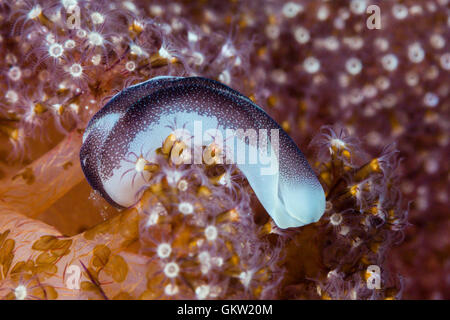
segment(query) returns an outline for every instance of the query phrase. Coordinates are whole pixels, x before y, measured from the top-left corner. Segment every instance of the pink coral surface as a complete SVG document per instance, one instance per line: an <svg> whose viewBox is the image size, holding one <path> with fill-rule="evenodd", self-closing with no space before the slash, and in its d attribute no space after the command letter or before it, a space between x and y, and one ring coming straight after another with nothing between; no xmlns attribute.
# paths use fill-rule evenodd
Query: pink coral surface
<svg viewBox="0 0 450 320"><path fill-rule="evenodd" d="M0 3L0 142L0 297L18 299L79 299L248 298L337 299L450 298L449 270L448 159L450 61L449 0L365 1L180 1L168 3L159 1L12 0ZM119 212L92 192L81 171L78 159L82 133L88 121L110 97L127 86L161 75L200 76L216 79L247 95L276 119L305 152L327 193L327 211L318 223L287 231L277 229L259 204L245 180L233 166L219 166L174 167L164 152L141 201L135 207ZM368 29L368 5L378 5L381 16L381 29ZM367 287L369 265L381 268L381 288L374 290ZM168 178L174 171L181 175L174 185ZM193 216L182 213L192 207ZM227 178L234 183L219 183Z"/></svg>

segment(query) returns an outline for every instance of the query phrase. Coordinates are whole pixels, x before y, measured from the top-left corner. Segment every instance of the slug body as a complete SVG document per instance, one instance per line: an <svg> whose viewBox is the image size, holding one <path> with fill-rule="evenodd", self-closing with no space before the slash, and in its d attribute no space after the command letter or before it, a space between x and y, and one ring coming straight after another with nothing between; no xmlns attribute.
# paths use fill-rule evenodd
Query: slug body
<svg viewBox="0 0 450 320"><path fill-rule="evenodd" d="M83 143L80 153L81 166L88 181L108 202L117 207L129 207L136 203L138 194L145 184L145 174L134 175L143 172L144 158L146 163L169 135L176 129L195 134L189 141L195 151L220 137L227 142L223 152L229 154L239 154L243 152L259 156L263 161L250 161L251 156L245 161L237 161L237 165L249 182L260 202L280 228L297 227L317 221L323 214L325 207L325 195L320 183L300 150L283 129L266 113L249 99L238 92L216 81L198 77L157 77L126 89L114 96L90 121L83 137ZM194 155L189 159L194 163L198 163L198 152L194 151ZM254 139L244 133L249 131L260 135ZM210 133L211 141L205 144L205 131ZM237 139L229 148L230 137ZM230 136L230 132L236 133Z"/></svg>

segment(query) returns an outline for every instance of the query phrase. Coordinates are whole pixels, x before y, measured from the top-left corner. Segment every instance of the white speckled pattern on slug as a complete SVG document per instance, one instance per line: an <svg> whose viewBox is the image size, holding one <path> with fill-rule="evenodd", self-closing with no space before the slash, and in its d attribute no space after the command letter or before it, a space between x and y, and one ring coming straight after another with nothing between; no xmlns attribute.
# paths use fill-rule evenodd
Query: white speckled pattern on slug
<svg viewBox="0 0 450 320"><path fill-rule="evenodd" d="M238 168L243 172L261 203L280 228L297 227L317 221L323 214L325 207L325 197L324 192L317 178L302 153L285 131L268 115L249 99L238 92L216 81L198 77L158 77L126 89L115 96L91 119L84 135L80 155L81 165L88 181L94 189L99 191L104 198L112 204L119 207L129 207L137 201L136 194L146 182L141 179L135 179L123 174L133 168L134 164L126 161L131 152L137 155L153 153L173 131L171 127L175 123L194 133L194 121L201 121L204 131L210 129L219 131L226 137L225 129L252 129L256 130L265 129L270 133L272 129L277 129L279 133L278 169L275 174L261 175L261 164L237 164ZM269 133L270 156L275 158L277 154L272 147L272 137ZM249 148L253 147L245 140L241 140Z"/></svg>

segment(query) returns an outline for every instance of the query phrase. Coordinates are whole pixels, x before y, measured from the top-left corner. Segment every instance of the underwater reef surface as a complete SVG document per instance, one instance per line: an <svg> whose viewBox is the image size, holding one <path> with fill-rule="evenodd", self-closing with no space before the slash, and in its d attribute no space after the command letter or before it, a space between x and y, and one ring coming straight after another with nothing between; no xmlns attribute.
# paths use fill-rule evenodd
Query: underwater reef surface
<svg viewBox="0 0 450 320"><path fill-rule="evenodd" d="M0 297L15 299L234 299L399 299L403 298L450 299L450 249L448 199L450 27L449 0L419 1L176 1L62 1L10 0L0 3L0 197ZM220 164L177 166L169 160L175 144L163 143L141 199L135 206L118 212L92 190L82 173L79 158L83 132L89 120L114 94L130 86L158 76L200 76L217 80L247 96L278 122L304 152L322 184L327 200L325 213L318 222L297 228L279 229L261 205L238 167ZM368 5L378 5L381 16L381 29L368 29ZM381 271L379 290L367 286L374 265Z"/></svg>

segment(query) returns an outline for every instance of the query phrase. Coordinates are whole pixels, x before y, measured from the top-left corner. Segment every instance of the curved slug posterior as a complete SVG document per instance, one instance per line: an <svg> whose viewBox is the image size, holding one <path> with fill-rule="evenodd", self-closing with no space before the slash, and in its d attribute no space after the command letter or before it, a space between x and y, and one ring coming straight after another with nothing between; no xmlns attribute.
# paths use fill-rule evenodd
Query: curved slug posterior
<svg viewBox="0 0 450 320"><path fill-rule="evenodd" d="M126 89L114 96L91 120L86 129L80 154L81 165L88 182L109 202L119 208L132 206L137 200L137 195L146 182L145 165L151 162L156 150L161 147L166 138L176 131L176 136L192 148L194 154L184 159L191 163L202 164L202 152L196 151L215 142L226 155L226 163L235 163L245 176L259 200L279 228L297 227L317 221L323 214L325 207L325 196L322 187L301 151L283 129L266 113L249 99L238 92L216 81L198 77L157 77Z"/></svg>

